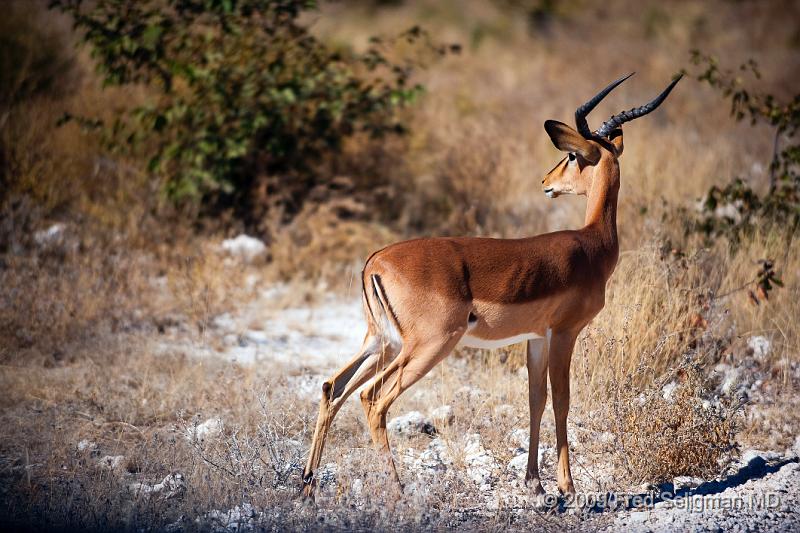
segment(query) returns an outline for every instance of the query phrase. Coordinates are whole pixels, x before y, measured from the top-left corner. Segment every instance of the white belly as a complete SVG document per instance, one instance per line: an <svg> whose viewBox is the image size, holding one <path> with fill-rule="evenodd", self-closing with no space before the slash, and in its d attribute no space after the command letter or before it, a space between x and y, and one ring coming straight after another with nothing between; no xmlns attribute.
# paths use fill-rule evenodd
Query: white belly
<svg viewBox="0 0 800 533"><path fill-rule="evenodd" d="M542 338L542 336L532 333L526 333L515 336L501 339L489 340L471 336L468 333L463 336L457 346L464 346L476 348L494 349L529 340Z"/></svg>

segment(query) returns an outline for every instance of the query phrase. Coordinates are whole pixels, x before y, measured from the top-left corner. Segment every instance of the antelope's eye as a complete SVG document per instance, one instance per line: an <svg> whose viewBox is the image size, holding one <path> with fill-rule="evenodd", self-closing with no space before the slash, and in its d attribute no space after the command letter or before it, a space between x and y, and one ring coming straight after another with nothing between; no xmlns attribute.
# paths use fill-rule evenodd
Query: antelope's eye
<svg viewBox="0 0 800 533"><path fill-rule="evenodd" d="M568 156L569 161L573 161L577 158L576 157L575 153L571 153L571 151L568 155Z"/></svg>

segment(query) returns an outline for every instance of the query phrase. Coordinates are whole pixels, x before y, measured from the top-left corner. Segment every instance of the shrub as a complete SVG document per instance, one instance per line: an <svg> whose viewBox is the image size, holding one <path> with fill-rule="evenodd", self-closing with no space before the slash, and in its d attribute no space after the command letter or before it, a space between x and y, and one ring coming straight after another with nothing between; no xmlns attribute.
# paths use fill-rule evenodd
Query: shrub
<svg viewBox="0 0 800 533"><path fill-rule="evenodd" d="M797 169L800 162L800 144L795 137L800 127L800 93L795 95L790 101L782 102L771 94L751 92L744 88L742 77L720 67L717 59L694 50L691 54L691 63L704 67L696 78L718 90L731 101L731 114L737 121L748 120L753 124L766 123L775 129L773 154L770 165L769 188L766 194L758 194L746 180L737 178L724 187L712 186L702 203L702 218L692 223L691 229L711 236L725 234L736 240L741 232L751 230L756 223L769 224L793 234L800 224L800 174ZM738 67L741 73L749 73L759 80L760 74L756 62L751 60Z"/></svg>
<svg viewBox="0 0 800 533"><path fill-rule="evenodd" d="M39 95L67 91L73 88L75 79L73 70L74 62L72 55L67 50L68 36L64 29L50 20L43 20L39 9L30 2L16 0L4 2L4 15L0 21L0 108L5 108L0 115L0 125L5 122L7 109L19 101Z"/></svg>
<svg viewBox="0 0 800 533"><path fill-rule="evenodd" d="M175 201L197 201L205 205L234 205L247 208L248 194L258 187L266 190L267 202L281 205L290 214L298 212L309 191L329 177L316 169L317 164L340 151L345 140L361 133L373 138L405 131L396 110L413 100L422 88L409 82L415 62L388 59L387 44L376 38L364 54L335 51L309 33L298 17L316 4L307 0L146 0L139 2L116 0L53 0L52 5L71 15L97 62L97 67L107 85L142 84L154 94L153 102L120 113L113 124L102 124L113 149L146 157L150 173L163 176L165 193ZM415 43L426 35L418 28L412 28L399 36L404 42ZM101 126L92 117L80 118L86 125Z"/></svg>
<svg viewBox="0 0 800 533"><path fill-rule="evenodd" d="M77 78L73 57L68 51L69 35L56 21L43 17L39 3L18 1L3 2L3 16L0 20L0 201L25 178L19 177L26 172L21 167L36 165L36 156L31 153L22 153L19 147L38 135L40 131L32 131L31 116L27 109L19 110L20 104L33 101L40 105L46 97L62 97L74 89ZM26 115L23 120L19 118L20 114Z"/></svg>
<svg viewBox="0 0 800 533"><path fill-rule="evenodd" d="M735 436L739 428L741 403L736 400L713 397L713 389L701 365L689 358L657 379L643 379L636 374L651 373L644 365L622 383L614 383L609 386L609 399L605 420L614 438L610 451L614 459L624 470L632 481L665 482L675 476L686 475L713 478L725 469L737 447ZM637 381L650 383L646 386L636 385Z"/></svg>

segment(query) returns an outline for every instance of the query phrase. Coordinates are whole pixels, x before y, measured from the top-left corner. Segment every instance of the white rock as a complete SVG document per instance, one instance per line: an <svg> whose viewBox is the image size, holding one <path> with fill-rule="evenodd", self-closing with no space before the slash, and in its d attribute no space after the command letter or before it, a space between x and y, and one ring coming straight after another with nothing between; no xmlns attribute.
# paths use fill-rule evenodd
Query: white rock
<svg viewBox="0 0 800 533"><path fill-rule="evenodd" d="M221 434L223 427L223 421L217 417L208 419L202 423L195 426L190 427L187 432L187 438L191 441L201 441L213 438Z"/></svg>
<svg viewBox="0 0 800 533"><path fill-rule="evenodd" d="M714 210L714 216L719 219L731 219L734 223L738 223L741 219L741 215L740 208L742 204L740 200L736 200L735 202L721 205Z"/></svg>
<svg viewBox="0 0 800 533"><path fill-rule="evenodd" d="M230 313L225 312L220 314L216 316L212 319L211 324L216 328L226 331L235 331L237 327L236 323Z"/></svg>
<svg viewBox="0 0 800 533"><path fill-rule="evenodd" d="M444 405L429 411L429 417L432 421L434 425L441 426L449 426L453 422L455 417L453 408L449 405Z"/></svg>
<svg viewBox="0 0 800 533"><path fill-rule="evenodd" d="M223 530L232 531L250 530L255 526L258 520L263 517L263 513L257 512L250 503L244 503L227 511L212 510L202 517L208 522L212 522ZM196 521L200 522L203 520L199 519Z"/></svg>
<svg viewBox="0 0 800 533"><path fill-rule="evenodd" d="M90 452L97 449L97 445L95 442L84 439L77 443L77 449L80 451L86 451Z"/></svg>
<svg viewBox="0 0 800 533"><path fill-rule="evenodd" d="M242 234L234 238L224 240L221 245L222 250L247 262L251 262L262 256L266 253L266 245L259 239Z"/></svg>
<svg viewBox="0 0 800 533"><path fill-rule="evenodd" d="M778 460L782 458L781 454L777 452L748 449L741 453L740 462L744 465L746 465L752 461L758 459L767 462Z"/></svg>
<svg viewBox="0 0 800 533"><path fill-rule="evenodd" d="M107 455L99 459L98 463L100 467L114 471L119 471L124 469L125 463L125 456L121 455L113 456Z"/></svg>
<svg viewBox="0 0 800 533"><path fill-rule="evenodd" d="M519 455L512 459L508 464L508 469L516 472L520 472L525 473L527 470L527 466L529 454L526 452Z"/></svg>
<svg viewBox="0 0 800 533"><path fill-rule="evenodd" d="M684 489L696 488L704 482L702 478L690 476L678 476L673 479L673 486L676 491Z"/></svg>
<svg viewBox="0 0 800 533"><path fill-rule="evenodd" d="M673 380L662 387L662 396L665 400L670 401L674 395L675 391L677 390L679 386L677 382Z"/></svg>
<svg viewBox="0 0 800 533"><path fill-rule="evenodd" d="M522 465L520 471L524 472L528 464L528 457L529 451L524 451L512 459L508 464L508 468L512 470L516 470L516 467L511 465ZM553 448L542 442L539 442L539 448L536 453L540 467L544 462L544 455L551 452Z"/></svg>
<svg viewBox="0 0 800 533"><path fill-rule="evenodd" d="M509 438L510 442L515 445L526 450L530 449L529 448L529 444L530 434L529 430L521 428L516 428L511 431Z"/></svg>
<svg viewBox="0 0 800 533"><path fill-rule="evenodd" d="M395 434L408 436L417 433L421 433L432 434L436 432L432 421L417 411L412 411L398 417L393 418L387 425L387 429Z"/></svg>
<svg viewBox="0 0 800 533"><path fill-rule="evenodd" d="M222 340L224 345L227 346L238 346L239 344L239 336L237 335L231 334L228 334L224 335Z"/></svg>
<svg viewBox="0 0 800 533"><path fill-rule="evenodd" d="M718 205L714 210L713 217L719 219L731 219L734 223L738 223L741 219L741 209L743 205L742 200L735 200L735 201ZM696 211L700 212L705 211L706 195L695 204Z"/></svg>
<svg viewBox="0 0 800 533"><path fill-rule="evenodd" d="M242 336L246 340L251 343L259 345L264 345L268 344L270 339L267 334L263 331L250 329L244 332Z"/></svg>
<svg viewBox="0 0 800 533"><path fill-rule="evenodd" d="M164 499L170 499L181 495L186 489L185 479L181 473L174 473L167 476L159 483L151 485L146 483L139 482L129 485L129 490L138 496L148 496L158 494Z"/></svg>
<svg viewBox="0 0 800 533"><path fill-rule="evenodd" d="M317 478L321 484L319 485L324 485L336 482L336 476L338 472L338 465L335 463L326 463L316 474Z"/></svg>
<svg viewBox="0 0 800 533"><path fill-rule="evenodd" d="M65 225L61 223L55 223L45 230L42 230L35 232L33 238L37 245L44 246L53 244L59 241L64 236Z"/></svg>
<svg viewBox="0 0 800 533"><path fill-rule="evenodd" d="M567 439L569 444L575 446L579 445L580 441L577 431L571 427L567 427Z"/></svg>
<svg viewBox="0 0 800 533"><path fill-rule="evenodd" d="M491 453L482 446L481 439L479 434L472 434L467 436L467 442L464 451L464 462L467 468L467 473L479 486L480 490L488 490L491 486L493 479L493 471L498 468L497 461Z"/></svg>
<svg viewBox="0 0 800 533"><path fill-rule="evenodd" d="M468 385L461 386L456 392L457 395L468 398L469 401L476 403L481 401L486 395L485 391L477 387L473 387Z"/></svg>
<svg viewBox="0 0 800 533"><path fill-rule="evenodd" d="M748 346L753 352L754 357L760 361L765 359L769 353L771 348L771 343L765 336L753 336L748 339Z"/></svg>
<svg viewBox="0 0 800 533"><path fill-rule="evenodd" d="M735 391L735 386L739 383L740 379L741 369L722 363L720 363L714 367L715 372L719 373L721 377L721 383L719 387L720 392L726 395L728 395Z"/></svg>
<svg viewBox="0 0 800 533"><path fill-rule="evenodd" d="M437 438L432 440L424 451L419 454L419 464L425 468L437 470L444 466L448 465L452 463L452 458L446 445L442 439Z"/></svg>

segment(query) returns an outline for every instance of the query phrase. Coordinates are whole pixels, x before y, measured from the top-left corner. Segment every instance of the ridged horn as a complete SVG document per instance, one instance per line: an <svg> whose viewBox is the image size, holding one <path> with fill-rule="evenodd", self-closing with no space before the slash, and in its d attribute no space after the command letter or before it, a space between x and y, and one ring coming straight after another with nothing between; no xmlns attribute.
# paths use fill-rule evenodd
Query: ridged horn
<svg viewBox="0 0 800 533"><path fill-rule="evenodd" d="M667 88L663 92L650 102L644 105L612 116L608 121L604 122L601 126L594 134L599 137L606 137L613 131L625 123L648 114L656 109L663 102L683 76L683 73L671 82Z"/></svg>
<svg viewBox="0 0 800 533"><path fill-rule="evenodd" d="M614 89L623 82L632 76L635 73L633 72L628 75L622 77L611 83L591 99L576 109L575 116L577 131L585 138L589 139L593 136L587 122L586 117L596 106L601 101Z"/></svg>

